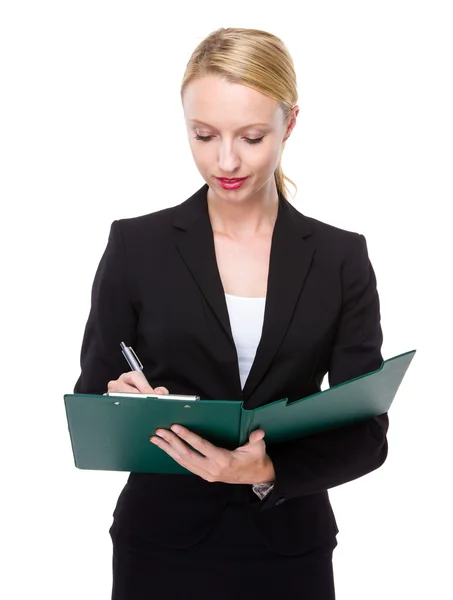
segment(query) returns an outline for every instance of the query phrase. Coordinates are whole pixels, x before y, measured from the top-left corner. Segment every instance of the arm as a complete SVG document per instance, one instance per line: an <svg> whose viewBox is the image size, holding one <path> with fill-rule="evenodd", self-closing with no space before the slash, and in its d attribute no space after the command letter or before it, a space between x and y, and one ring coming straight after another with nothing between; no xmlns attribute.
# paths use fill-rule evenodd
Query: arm
<svg viewBox="0 0 453 600"><path fill-rule="evenodd" d="M387 441L388 417L386 413L380 416L334 430L279 444L270 445L266 448L275 469L275 483L273 488L259 504L264 509L290 498L318 493L360 477L380 467L387 457ZM365 236L357 235L357 241L343 265L342 281L343 303L330 358L329 373L329 385L333 386L377 369L382 365L381 347L383 338L380 323L380 307L374 271L368 257Z"/></svg>
<svg viewBox="0 0 453 600"><path fill-rule="evenodd" d="M119 221L113 221L107 245L96 272L92 288L91 303L91 308L86 326L81 349L81 374L74 388L74 393L94 393L103 394L107 389L107 383L111 380L117 379L127 368L120 349L120 342L134 343L136 319L128 291L126 268L126 261Z"/></svg>

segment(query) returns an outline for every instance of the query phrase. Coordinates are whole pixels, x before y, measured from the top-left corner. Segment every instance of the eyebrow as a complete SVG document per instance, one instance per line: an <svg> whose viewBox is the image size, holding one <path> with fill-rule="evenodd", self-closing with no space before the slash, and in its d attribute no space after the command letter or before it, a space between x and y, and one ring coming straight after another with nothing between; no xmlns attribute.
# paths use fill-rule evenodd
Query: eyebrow
<svg viewBox="0 0 453 600"><path fill-rule="evenodd" d="M252 127L257 126L271 127L271 124L267 123L255 123L251 124L239 127L237 130L238 131ZM216 129L216 128L198 119L189 119L190 122L199 124Z"/></svg>

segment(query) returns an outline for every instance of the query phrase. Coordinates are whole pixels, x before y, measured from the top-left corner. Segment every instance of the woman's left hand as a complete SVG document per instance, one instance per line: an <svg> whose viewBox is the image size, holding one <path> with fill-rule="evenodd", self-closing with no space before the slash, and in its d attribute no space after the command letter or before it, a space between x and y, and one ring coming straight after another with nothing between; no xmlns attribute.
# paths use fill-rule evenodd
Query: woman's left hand
<svg viewBox="0 0 453 600"><path fill-rule="evenodd" d="M260 429L251 432L248 442L232 451L217 447L181 425L172 425L171 430L160 429L156 430L156 435L149 440L157 445L182 466L197 475L209 482L221 482L235 484L254 484L274 481L275 474L271 460L265 450L264 431ZM201 455L193 451L187 444L199 451Z"/></svg>

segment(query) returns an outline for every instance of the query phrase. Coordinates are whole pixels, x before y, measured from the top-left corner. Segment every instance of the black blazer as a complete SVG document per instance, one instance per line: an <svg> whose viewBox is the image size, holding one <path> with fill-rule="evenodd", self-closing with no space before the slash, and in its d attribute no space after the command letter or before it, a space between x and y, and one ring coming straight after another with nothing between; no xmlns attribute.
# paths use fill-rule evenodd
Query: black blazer
<svg viewBox="0 0 453 600"><path fill-rule="evenodd" d="M245 408L253 408L287 396L292 401L318 392L326 372L331 386L380 368L382 361L380 311L375 275L368 256L365 238L300 214L281 194L272 242L262 337L245 388L241 390L236 350L233 341L223 289L216 262L212 230L207 209L207 183L181 205L139 217L115 221L93 282L91 308L81 349L81 374L75 386L75 393L105 393L108 382L128 369L119 347L120 340L134 347L144 366L144 373L152 386L165 386L174 394L197 394L203 399L243 399ZM296 554L333 539L338 530L326 490L362 476L382 465L387 455L388 418L385 414L365 422L286 443L266 445L276 473L274 490L260 501L249 485L210 483L195 475L131 474L113 513L117 521L155 542L171 547L188 547L204 536L218 519L227 501L248 503L269 545L280 554Z"/></svg>

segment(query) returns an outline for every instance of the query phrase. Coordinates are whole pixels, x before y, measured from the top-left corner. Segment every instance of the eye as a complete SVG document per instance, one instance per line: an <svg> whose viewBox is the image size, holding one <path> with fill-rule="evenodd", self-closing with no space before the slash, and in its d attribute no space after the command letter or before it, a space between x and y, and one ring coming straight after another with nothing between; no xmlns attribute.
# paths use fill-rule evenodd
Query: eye
<svg viewBox="0 0 453 600"><path fill-rule="evenodd" d="M259 138L243 138L250 144L256 144L262 142L264 136L263 136Z"/></svg>
<svg viewBox="0 0 453 600"><path fill-rule="evenodd" d="M262 142L264 136L263 136L259 138L243 138L247 143L252 144L256 144ZM213 136L201 136L197 133L195 139L200 141L207 142L211 140Z"/></svg>
<svg viewBox="0 0 453 600"><path fill-rule="evenodd" d="M195 139L198 140L206 142L210 140L213 137L211 136L201 136L197 134L196 135Z"/></svg>

